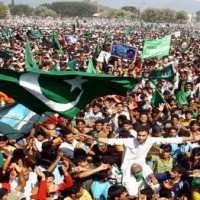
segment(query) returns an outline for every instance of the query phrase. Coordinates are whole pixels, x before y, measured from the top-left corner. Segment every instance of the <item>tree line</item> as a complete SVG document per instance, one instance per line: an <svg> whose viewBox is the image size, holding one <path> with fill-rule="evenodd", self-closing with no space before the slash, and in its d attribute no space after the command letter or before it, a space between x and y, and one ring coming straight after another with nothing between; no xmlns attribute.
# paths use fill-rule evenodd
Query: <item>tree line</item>
<svg viewBox="0 0 200 200"><path fill-rule="evenodd" d="M39 6L34 8L28 5L23 4L19 4L15 5L14 0L12 0L11 4L7 6L0 2L0 18L5 18L9 14L13 16L25 16L56 17L77 17L75 16L84 17L91 17L95 13L97 13L97 6L93 4L84 2L57 2L42 4ZM166 8L167 9L148 8L142 11L140 9L133 6L126 6L119 9L107 9L99 12L99 17L102 18L108 18L106 19L113 18L124 19L137 20L141 20L145 22L165 22L169 23L174 22L178 22L180 23L188 21L188 13L184 11L176 11L172 9ZM200 11L196 12L196 16L195 20L200 22Z"/></svg>

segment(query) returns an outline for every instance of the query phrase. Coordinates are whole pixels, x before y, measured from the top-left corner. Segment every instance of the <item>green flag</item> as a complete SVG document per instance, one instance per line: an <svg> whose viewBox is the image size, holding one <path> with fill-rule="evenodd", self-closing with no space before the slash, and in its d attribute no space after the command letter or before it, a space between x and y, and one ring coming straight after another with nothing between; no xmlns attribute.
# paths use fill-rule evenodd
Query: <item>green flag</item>
<svg viewBox="0 0 200 200"><path fill-rule="evenodd" d="M9 30L2 30L0 31L2 36L2 37L4 41L5 42L9 42L10 40L11 35Z"/></svg>
<svg viewBox="0 0 200 200"><path fill-rule="evenodd" d="M173 70L172 64L169 65L165 67L161 70L154 70L149 74L149 78L152 80L158 80L163 79L168 80L170 81L174 79L175 75L174 71Z"/></svg>
<svg viewBox="0 0 200 200"><path fill-rule="evenodd" d="M85 72L90 73L96 73L96 71L94 67L93 63L91 59L89 59L88 66L87 67L87 71Z"/></svg>
<svg viewBox="0 0 200 200"><path fill-rule="evenodd" d="M144 45L143 51L142 54L142 59L158 57L160 57L164 56L169 55L171 39L171 34L168 35L161 39L153 40L145 40Z"/></svg>
<svg viewBox="0 0 200 200"><path fill-rule="evenodd" d="M60 71L60 67L57 61L53 67L52 67L50 71Z"/></svg>
<svg viewBox="0 0 200 200"><path fill-rule="evenodd" d="M25 53L25 67L27 71L32 71L34 69L38 69L38 67L35 60L31 50L31 47L27 36L26 37Z"/></svg>
<svg viewBox="0 0 200 200"><path fill-rule="evenodd" d="M89 40L90 38L90 34L89 33L85 33L84 35L83 33L83 37L85 40Z"/></svg>
<svg viewBox="0 0 200 200"><path fill-rule="evenodd" d="M10 59L11 57L11 55L4 51L1 51L0 49L0 58L6 59Z"/></svg>
<svg viewBox="0 0 200 200"><path fill-rule="evenodd" d="M53 48L59 50L61 55L63 56L64 54L63 50L56 36L55 31L54 29L51 35L51 37L53 44Z"/></svg>
<svg viewBox="0 0 200 200"><path fill-rule="evenodd" d="M101 74L92 74L83 72L71 71L45 72L46 71L18 72L6 69L0 69L0 91L6 92L9 96L13 98L31 110L39 114L46 112L54 112L64 116L71 119L90 102L96 98L102 97L102 96L115 94L118 95L127 95L127 90L131 90L137 85L137 79L130 77L120 77L111 75Z"/></svg>
<svg viewBox="0 0 200 200"><path fill-rule="evenodd" d="M72 60L66 63L67 68L68 66L73 72L75 69L76 65L78 62L79 61L75 59L73 60Z"/></svg>
<svg viewBox="0 0 200 200"><path fill-rule="evenodd" d="M27 36L30 38L33 38L34 39L43 37L42 31L40 29L38 30L30 30L27 32Z"/></svg>
<svg viewBox="0 0 200 200"><path fill-rule="evenodd" d="M35 122L44 121L48 119L48 117L39 115L32 111L27 108L21 104L17 103L12 103L14 104L8 104L0 108L0 132L4 134L9 138L13 139L17 139L21 137L25 134L29 132L33 127L33 123Z"/></svg>
<svg viewBox="0 0 200 200"><path fill-rule="evenodd" d="M96 44L95 53L99 55L101 51L101 49L98 43Z"/></svg>
<svg viewBox="0 0 200 200"><path fill-rule="evenodd" d="M158 107L160 103L166 103L165 99L163 97L157 89L155 89L155 90L152 97L151 102L152 105L157 108Z"/></svg>
<svg viewBox="0 0 200 200"><path fill-rule="evenodd" d="M130 35L132 31L132 29L130 25L126 25L125 28L125 33L126 35Z"/></svg>
<svg viewBox="0 0 200 200"><path fill-rule="evenodd" d="M113 40L109 37L107 35L104 39L104 40L105 43L109 43Z"/></svg>

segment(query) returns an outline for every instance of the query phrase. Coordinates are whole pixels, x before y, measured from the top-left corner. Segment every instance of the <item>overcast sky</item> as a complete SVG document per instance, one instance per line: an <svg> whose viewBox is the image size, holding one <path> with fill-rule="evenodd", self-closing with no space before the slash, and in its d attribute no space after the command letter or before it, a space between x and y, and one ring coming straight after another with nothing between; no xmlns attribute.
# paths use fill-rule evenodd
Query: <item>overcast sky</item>
<svg viewBox="0 0 200 200"><path fill-rule="evenodd" d="M200 0L97 0L98 3L112 8L120 8L124 6L134 6L138 8L143 9L149 7L166 8L172 8L176 10L183 10L191 12L195 12L199 10L200 10ZM28 4L32 6L38 6L39 4L46 3L51 3L57 1L82 1L80 0L15 0L15 3L18 4L22 3L24 4ZM1 0L6 4L10 4L11 2L11 0Z"/></svg>

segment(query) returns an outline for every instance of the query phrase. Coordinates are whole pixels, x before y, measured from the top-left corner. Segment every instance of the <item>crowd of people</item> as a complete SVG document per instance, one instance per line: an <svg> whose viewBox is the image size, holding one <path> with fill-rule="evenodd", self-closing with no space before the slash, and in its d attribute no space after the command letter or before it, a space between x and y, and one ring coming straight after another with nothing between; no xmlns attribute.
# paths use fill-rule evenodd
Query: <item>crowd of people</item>
<svg viewBox="0 0 200 200"><path fill-rule="evenodd" d="M9 41L5 41L1 34L0 50L11 54L10 58L0 60L0 67L21 72L26 71L25 60L25 36L29 30L41 30L43 37L29 38L32 51L39 69L49 72L57 65L57 70L64 71L73 70L69 66L70 61L76 61L73 67L75 71L87 71L89 60L92 60L96 73L138 78L138 83L134 89L127 91L127 96L111 95L100 97L92 101L71 120L56 113L47 121L34 123L32 130L16 140L10 139L1 132L0 137L0 200L19 200L23 199L30 200L62 200L110 200L147 199L196 200L200 199L200 78L200 24L196 23L186 24L145 23L114 19L109 20L92 18L78 19L67 18L63 19L11 18L1 22L1 30L9 30ZM168 56L150 58L143 60L141 56L145 39L157 39L163 37L172 33L170 52ZM129 60L112 56L105 62L98 62L99 50L109 52L113 41L129 45L137 48L136 60ZM149 79L149 74L154 70L161 70L171 63L175 75L173 80L160 79L156 82ZM53 48L50 36L52 30L56 30L56 35L62 47L64 54ZM159 91L165 101L157 106L150 104L155 90ZM2 92L0 96L1 106L15 101ZM78 35L78 41L72 43L65 41L65 35ZM132 30L130 34L125 34L125 25L131 26ZM179 37L174 33L180 32Z"/></svg>

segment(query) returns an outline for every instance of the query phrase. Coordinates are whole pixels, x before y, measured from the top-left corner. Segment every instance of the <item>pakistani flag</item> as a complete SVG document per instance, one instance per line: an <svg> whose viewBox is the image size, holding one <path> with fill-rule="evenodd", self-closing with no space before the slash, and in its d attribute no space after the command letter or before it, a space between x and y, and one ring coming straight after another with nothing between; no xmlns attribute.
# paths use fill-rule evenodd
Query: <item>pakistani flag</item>
<svg viewBox="0 0 200 200"><path fill-rule="evenodd" d="M32 52L30 44L27 36L26 35L26 39L25 52L25 66L27 71L32 71L34 69L38 69L38 67L35 60L33 55Z"/></svg>
<svg viewBox="0 0 200 200"><path fill-rule="evenodd" d="M155 90L152 97L151 102L151 103L154 107L158 108L159 104L162 103L166 103L165 99L163 97L157 89L155 89Z"/></svg>
<svg viewBox="0 0 200 200"><path fill-rule="evenodd" d="M52 112L57 113L64 116L68 118L72 118L82 109L90 102L96 98L111 94L126 95L127 90L132 90L137 83L137 79L130 77L119 77L111 75L85 73L85 72L70 71L44 72L45 71L19 72L8 70L0 69L0 91L6 92L10 96L31 110L39 114L46 112Z"/></svg>
<svg viewBox="0 0 200 200"><path fill-rule="evenodd" d="M48 119L48 117L39 115L32 111L27 108L21 104L17 103L12 103L14 104L9 104L1 108L0 109L0 132L4 134L9 138L13 139L17 139L19 138L30 131L33 126L33 123L36 122L40 121L44 121Z"/></svg>
<svg viewBox="0 0 200 200"><path fill-rule="evenodd" d="M145 39L144 46L142 54L142 59L151 58L160 57L164 56L169 55L171 39L171 34L168 35L161 39L153 40L146 40Z"/></svg>
<svg viewBox="0 0 200 200"><path fill-rule="evenodd" d="M154 70L149 74L149 78L152 80L159 80L163 79L168 80L170 81L174 79L175 75L174 71L173 70L172 64L169 65L165 67L161 70Z"/></svg>
<svg viewBox="0 0 200 200"><path fill-rule="evenodd" d="M30 30L27 32L27 36L30 38L33 38L34 39L43 37L42 31L40 29L38 30Z"/></svg>
<svg viewBox="0 0 200 200"><path fill-rule="evenodd" d="M56 36L55 31L54 29L51 35L51 37L53 44L53 48L59 50L61 55L63 56L64 54L63 50Z"/></svg>

